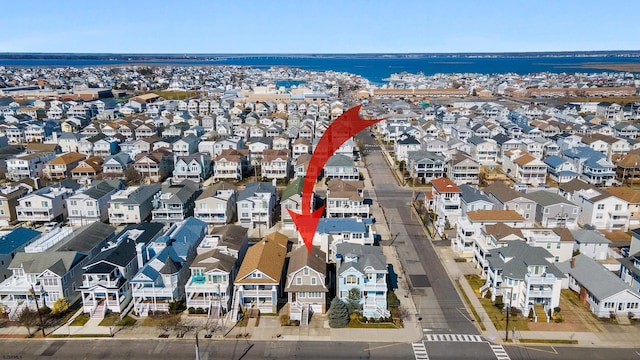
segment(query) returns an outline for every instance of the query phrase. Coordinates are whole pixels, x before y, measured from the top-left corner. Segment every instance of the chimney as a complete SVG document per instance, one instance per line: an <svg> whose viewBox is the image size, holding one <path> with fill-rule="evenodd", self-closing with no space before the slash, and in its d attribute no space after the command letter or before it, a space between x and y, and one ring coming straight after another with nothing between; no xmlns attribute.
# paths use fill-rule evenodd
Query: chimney
<svg viewBox="0 0 640 360"><path fill-rule="evenodd" d="M571 260L571 268L574 268L576 263L576 257L572 257Z"/></svg>
<svg viewBox="0 0 640 360"><path fill-rule="evenodd" d="M137 256L138 268L140 268L145 264L146 260L146 255L145 257L146 252L144 249L144 243L137 243L136 246L136 252Z"/></svg>

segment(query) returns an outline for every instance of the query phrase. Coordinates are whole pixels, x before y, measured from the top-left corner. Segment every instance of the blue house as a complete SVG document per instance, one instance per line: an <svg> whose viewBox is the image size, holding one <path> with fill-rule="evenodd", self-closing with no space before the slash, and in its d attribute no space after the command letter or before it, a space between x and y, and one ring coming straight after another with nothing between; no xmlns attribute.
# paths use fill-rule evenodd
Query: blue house
<svg viewBox="0 0 640 360"><path fill-rule="evenodd" d="M313 245L318 247L327 254L327 261L330 259L335 260L334 256L337 244L346 243L365 245L369 246L374 244L374 233L372 227L372 219L354 218L321 218L316 229L313 240ZM304 243L301 237L299 237L299 244L301 247Z"/></svg>
<svg viewBox="0 0 640 360"><path fill-rule="evenodd" d="M576 171L574 164L556 155L552 155L544 159L543 162L548 166L548 172L550 179L559 183L565 183L575 179L579 178L580 176Z"/></svg>
<svg viewBox="0 0 640 360"><path fill-rule="evenodd" d="M336 255L337 261L336 267L338 276L337 285L337 295L341 300L346 301L349 299L349 294L353 289L357 289L362 307L362 312L364 316L377 318L390 316L387 306L387 284L386 279L388 272L386 258L382 251L382 247L343 243L337 245L337 251Z"/></svg>
<svg viewBox="0 0 640 360"><path fill-rule="evenodd" d="M189 267L196 254L196 248L207 233L207 223L192 217L189 217L181 222L171 226L167 232L147 245L139 243L135 246L140 269L130 281L134 303L134 310L138 315L147 316L150 311L168 312L169 308L169 303L184 298L185 286L189 276Z"/></svg>
<svg viewBox="0 0 640 360"><path fill-rule="evenodd" d="M13 230L13 231L0 235L0 279L5 280L13 273L7 268L17 252L23 249L41 234L40 232L29 228L20 227Z"/></svg>

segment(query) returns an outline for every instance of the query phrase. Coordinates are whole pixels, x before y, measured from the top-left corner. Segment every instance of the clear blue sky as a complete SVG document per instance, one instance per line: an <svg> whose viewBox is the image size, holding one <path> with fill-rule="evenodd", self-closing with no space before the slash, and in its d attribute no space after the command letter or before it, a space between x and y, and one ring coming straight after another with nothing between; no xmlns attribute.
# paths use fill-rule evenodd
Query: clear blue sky
<svg viewBox="0 0 640 360"><path fill-rule="evenodd" d="M445 0L441 1L309 0L265 0L89 1L74 1L29 0L2 2L0 52L163 53L372 53L451 52L567 51L590 50L640 50L639 1L549 0Z"/></svg>

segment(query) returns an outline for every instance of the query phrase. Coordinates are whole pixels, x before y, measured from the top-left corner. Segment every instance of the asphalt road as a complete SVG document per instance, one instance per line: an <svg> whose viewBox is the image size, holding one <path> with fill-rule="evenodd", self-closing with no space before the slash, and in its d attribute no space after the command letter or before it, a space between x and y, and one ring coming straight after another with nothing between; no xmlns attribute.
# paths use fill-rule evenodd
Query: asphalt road
<svg viewBox="0 0 640 360"><path fill-rule="evenodd" d="M0 359L22 359L26 360L47 358L52 359L124 359L128 360L147 359L195 359L195 341L178 339L138 340L100 339L42 340L9 340L5 339L0 341ZM414 359L412 348L404 343L395 343L383 344L379 343L303 342L288 341L254 342L249 340L229 341L216 341L205 339L199 339L199 355L201 360L220 359L287 359L291 358L308 359Z"/></svg>

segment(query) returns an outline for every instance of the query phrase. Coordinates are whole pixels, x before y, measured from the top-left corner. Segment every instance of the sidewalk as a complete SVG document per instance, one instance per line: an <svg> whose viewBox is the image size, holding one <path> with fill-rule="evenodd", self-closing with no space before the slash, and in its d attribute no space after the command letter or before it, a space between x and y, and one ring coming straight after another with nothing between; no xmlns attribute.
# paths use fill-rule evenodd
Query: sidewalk
<svg viewBox="0 0 640 360"><path fill-rule="evenodd" d="M510 341L515 340L515 344L522 340L555 341L577 341L577 345L557 344L564 346L597 347L607 347L636 348L640 347L640 330L636 325L618 327L619 331L611 332L573 332L551 331L518 331L509 333ZM503 331L497 331L480 302L477 295L463 276L469 274L478 274L473 264L469 262L463 263L454 262L455 255L451 247L437 247L438 254L446 270L453 281L458 280L464 293L477 313L485 329L482 333L487 340L500 344L505 344L504 339L505 335ZM522 341L522 346L528 343Z"/></svg>

